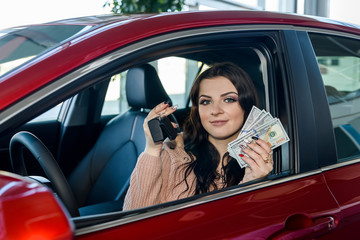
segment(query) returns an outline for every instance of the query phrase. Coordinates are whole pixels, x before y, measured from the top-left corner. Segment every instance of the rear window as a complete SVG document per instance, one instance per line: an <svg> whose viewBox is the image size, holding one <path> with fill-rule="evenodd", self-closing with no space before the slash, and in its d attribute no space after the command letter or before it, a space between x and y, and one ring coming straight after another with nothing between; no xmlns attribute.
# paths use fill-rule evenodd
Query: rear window
<svg viewBox="0 0 360 240"><path fill-rule="evenodd" d="M360 157L360 53L360 40L324 34L309 34L315 51L319 67L323 80L333 124L339 162L349 160Z"/></svg>

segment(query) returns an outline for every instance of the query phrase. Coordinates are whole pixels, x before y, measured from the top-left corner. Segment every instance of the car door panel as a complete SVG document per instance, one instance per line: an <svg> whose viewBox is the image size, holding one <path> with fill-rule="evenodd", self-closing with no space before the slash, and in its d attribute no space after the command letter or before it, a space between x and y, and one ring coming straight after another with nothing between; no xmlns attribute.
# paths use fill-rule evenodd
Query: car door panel
<svg viewBox="0 0 360 240"><path fill-rule="evenodd" d="M358 163L353 164L346 162L347 166L340 167L334 166L328 168L329 170L325 171L324 175L328 184L329 188L336 199L341 209L343 217L342 223L344 231L344 235L343 239L358 239L358 234L360 222L360 173L360 164ZM360 161L358 159L353 161Z"/></svg>
<svg viewBox="0 0 360 240"><path fill-rule="evenodd" d="M198 205L191 202L178 206L179 210L168 213L166 208L152 213L157 216L146 218L147 214L130 217L128 221L124 219L110 223L111 228L87 234L87 229L78 230L77 239L116 239L120 238L129 239L186 239L215 239L224 238L233 239L237 238L246 239L286 239L287 234L294 234L299 237L315 237L315 239L340 239L341 231L337 223L341 221L341 214L337 204L327 187L322 174L318 173L311 176L291 181L291 177L262 184L258 190L251 191L243 193L228 197L221 200L213 200L240 190L235 189L226 191L195 201ZM336 224L331 228L326 227L328 222L333 222ZM91 226L92 230L107 226ZM139 218L132 222L132 218ZM311 225L306 225L309 220ZM267 184L275 184L267 187ZM301 230L299 226L304 226Z"/></svg>

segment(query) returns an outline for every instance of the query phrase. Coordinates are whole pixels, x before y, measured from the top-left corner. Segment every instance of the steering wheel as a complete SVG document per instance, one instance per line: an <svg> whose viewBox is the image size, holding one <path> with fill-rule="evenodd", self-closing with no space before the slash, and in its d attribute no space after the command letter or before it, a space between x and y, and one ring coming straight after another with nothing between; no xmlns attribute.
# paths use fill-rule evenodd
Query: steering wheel
<svg viewBox="0 0 360 240"><path fill-rule="evenodd" d="M23 147L27 148L37 160L47 176L55 190L66 207L71 215L72 216L79 216L79 213L76 200L70 187L59 166L51 153L47 148L41 141L41 140L31 133L26 131L22 131L15 134L10 141L10 158L13 170L16 173L23 176L28 176L23 156Z"/></svg>

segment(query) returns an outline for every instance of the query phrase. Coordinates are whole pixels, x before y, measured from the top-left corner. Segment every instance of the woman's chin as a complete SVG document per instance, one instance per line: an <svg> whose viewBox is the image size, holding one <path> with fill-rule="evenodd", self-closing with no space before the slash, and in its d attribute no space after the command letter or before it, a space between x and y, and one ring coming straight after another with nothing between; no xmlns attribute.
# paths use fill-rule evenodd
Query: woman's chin
<svg viewBox="0 0 360 240"><path fill-rule="evenodd" d="M238 135L238 132L234 133L230 133L226 134L222 132L223 133L214 134L210 135L208 135L212 138L216 140L226 140L231 141L236 139Z"/></svg>

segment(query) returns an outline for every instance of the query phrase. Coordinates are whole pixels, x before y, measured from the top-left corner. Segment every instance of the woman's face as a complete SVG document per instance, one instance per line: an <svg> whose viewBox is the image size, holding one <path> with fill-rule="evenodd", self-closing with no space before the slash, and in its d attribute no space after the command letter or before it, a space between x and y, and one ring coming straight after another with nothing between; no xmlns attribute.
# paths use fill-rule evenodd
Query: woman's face
<svg viewBox="0 0 360 240"><path fill-rule="evenodd" d="M200 84L199 95L199 113L201 122L204 128L209 133L209 141L214 140L228 140L230 141L236 138L244 120L244 111L241 107L238 101L238 93L235 87L230 80L221 76L209 79L203 79Z"/></svg>

